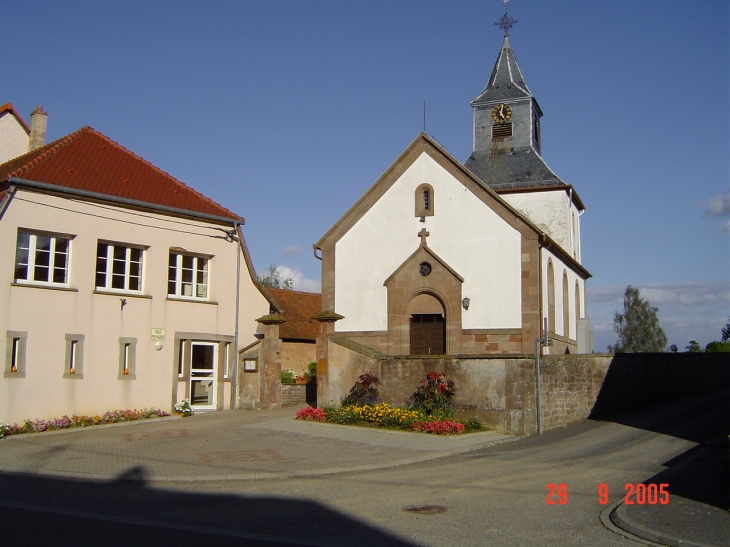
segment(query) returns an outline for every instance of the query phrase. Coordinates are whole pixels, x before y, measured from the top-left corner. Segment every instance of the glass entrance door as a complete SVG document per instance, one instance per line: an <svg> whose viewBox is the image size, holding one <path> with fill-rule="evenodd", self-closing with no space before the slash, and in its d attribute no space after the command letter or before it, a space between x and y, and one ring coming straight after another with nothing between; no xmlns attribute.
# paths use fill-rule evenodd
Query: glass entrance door
<svg viewBox="0 0 730 547"><path fill-rule="evenodd" d="M192 357L190 376L190 395L191 405L199 409L210 409L214 410L216 407L216 394L217 356L218 344L207 342L197 342L193 341L191 349Z"/></svg>

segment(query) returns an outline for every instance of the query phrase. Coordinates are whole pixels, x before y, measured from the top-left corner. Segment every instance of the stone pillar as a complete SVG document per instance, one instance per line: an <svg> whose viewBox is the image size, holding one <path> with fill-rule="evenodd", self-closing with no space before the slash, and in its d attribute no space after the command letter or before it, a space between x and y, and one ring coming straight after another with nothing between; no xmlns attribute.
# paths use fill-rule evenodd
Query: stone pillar
<svg viewBox="0 0 730 547"><path fill-rule="evenodd" d="M589 354L593 352L593 329L590 321L587 317L578 319L577 324L577 342L578 348L577 353L582 354Z"/></svg>
<svg viewBox="0 0 730 547"><path fill-rule="evenodd" d="M325 311L311 317L319 322L320 326L319 334L316 341L317 375L317 407L328 406L329 372L328 345L328 338L335 333L335 322L345 317L330 311Z"/></svg>
<svg viewBox="0 0 730 547"><path fill-rule="evenodd" d="M279 336L279 325L287 320L275 314L268 314L255 320L265 326L264 337L261 342L259 363L260 385L261 389L260 400L256 407L262 409L272 409L281 408L281 362L282 342Z"/></svg>

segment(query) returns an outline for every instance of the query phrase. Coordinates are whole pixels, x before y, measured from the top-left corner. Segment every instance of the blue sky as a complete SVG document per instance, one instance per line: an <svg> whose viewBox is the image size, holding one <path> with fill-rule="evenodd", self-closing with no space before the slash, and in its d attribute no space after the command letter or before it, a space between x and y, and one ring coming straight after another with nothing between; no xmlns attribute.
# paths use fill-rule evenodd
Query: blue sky
<svg viewBox="0 0 730 547"><path fill-rule="evenodd" d="M11 102L25 119L37 104L49 112L48 140L55 140L87 124L246 218L245 234L257 271L276 264L302 290L318 290L320 262L313 258L311 246L390 165L423 128L423 100L427 103L426 131L461 162L471 154L471 101L484 88L502 42L501 31L493 24L503 14L502 0L434 0L210 2L169 1L59 2L0 0L6 25L13 29L4 45L2 102ZM587 295L596 351L615 341L611 315L621 307L623 289L631 283L656 307L670 342L683 348L693 338L704 344L717 338L730 313L730 137L730 9L727 0L591 0L511 0L508 11L518 21L509 38L527 83L542 107L543 158L561 178L575 186L587 208L582 220L583 263L593 274Z"/></svg>

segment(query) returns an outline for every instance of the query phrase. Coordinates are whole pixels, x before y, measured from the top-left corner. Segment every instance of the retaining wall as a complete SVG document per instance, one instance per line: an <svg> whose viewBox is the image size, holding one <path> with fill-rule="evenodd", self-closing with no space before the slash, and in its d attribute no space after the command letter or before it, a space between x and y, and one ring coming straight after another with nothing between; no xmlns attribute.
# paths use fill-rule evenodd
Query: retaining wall
<svg viewBox="0 0 730 547"><path fill-rule="evenodd" d="M428 371L444 372L456 385L455 406L494 424L499 432L522 435L535 433L537 428L534 359L532 355L518 356L468 355L451 357L421 358L406 356L389 356L347 339L333 337L328 340L328 388L319 394L318 404L338 406L360 374L371 372L381 379L380 393L384 401L396 405L406 404L409 398ZM730 359L727 354L655 354L593 355L557 355L540 357L542 411L544 430L567 425L610 410L696 392L730 386Z"/></svg>

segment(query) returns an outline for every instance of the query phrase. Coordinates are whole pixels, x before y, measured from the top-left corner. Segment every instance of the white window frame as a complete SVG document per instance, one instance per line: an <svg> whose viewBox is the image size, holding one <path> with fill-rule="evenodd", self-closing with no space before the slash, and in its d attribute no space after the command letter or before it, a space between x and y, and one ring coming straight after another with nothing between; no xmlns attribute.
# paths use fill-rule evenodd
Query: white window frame
<svg viewBox="0 0 730 547"><path fill-rule="evenodd" d="M168 298L192 300L208 301L210 293L210 269L211 257L207 256L189 254L170 251L168 263ZM192 270L192 280L189 282L183 281L183 270ZM184 258L188 258L192 259L192 268L183 268L183 262ZM191 287L191 295L183 295L185 284ZM198 282L199 274L202 274L204 282ZM174 289L172 293L170 290L170 284L174 283ZM198 294L201 288L204 296L199 296ZM171 263L174 256L174 264Z"/></svg>
<svg viewBox="0 0 730 547"><path fill-rule="evenodd" d="M20 248L18 239L16 237L16 255L14 265L13 279L15 283L20 284L35 285L53 287L69 287L71 248L71 243L72 237L67 235L44 233L38 233L22 229L18 229L17 235L19 239L21 234L29 236L27 264L23 264L26 268L26 278L21 278L17 277L17 273L19 262L19 258L18 253ZM36 260L38 255L37 242L39 237L46 237L50 238L49 262L47 276L45 281L35 279L36 267ZM65 254L66 258L65 263L62 268L64 275L64 282L59 282L53 281L55 269L59 269L56 265L57 254ZM57 243L62 240L67 243L66 253L59 253L56 251Z"/></svg>
<svg viewBox="0 0 730 547"><path fill-rule="evenodd" d="M145 258L146 248L139 246L109 242L98 240L97 245L96 259L97 265L95 271L95 286L96 290L123 293L143 294L144 285L144 274ZM113 269L114 263L114 249L125 249L125 255L124 262L125 266L124 277L124 288L116 288L112 286L114 277ZM140 251L139 262L139 276L131 276L131 266L133 262L131 258L132 249ZM133 277L139 277L139 289L130 289L130 279ZM98 261L103 258L106 260L105 271L99 271L98 266ZM99 274L104 274L104 285L97 284L96 278ZM106 256L102 257L99 251L99 245L106 245Z"/></svg>

